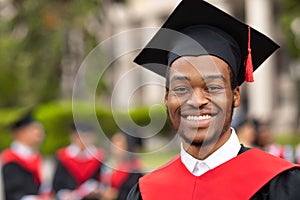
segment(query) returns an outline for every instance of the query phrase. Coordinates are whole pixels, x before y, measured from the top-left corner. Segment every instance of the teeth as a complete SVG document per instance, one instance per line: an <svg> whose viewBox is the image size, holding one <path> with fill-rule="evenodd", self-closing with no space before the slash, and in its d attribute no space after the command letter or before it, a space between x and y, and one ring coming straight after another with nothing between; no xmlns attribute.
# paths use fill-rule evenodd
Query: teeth
<svg viewBox="0 0 300 200"><path fill-rule="evenodd" d="M197 116L189 116L191 115L187 116L187 119L190 120L201 120L210 119L211 117L211 115L207 115Z"/></svg>

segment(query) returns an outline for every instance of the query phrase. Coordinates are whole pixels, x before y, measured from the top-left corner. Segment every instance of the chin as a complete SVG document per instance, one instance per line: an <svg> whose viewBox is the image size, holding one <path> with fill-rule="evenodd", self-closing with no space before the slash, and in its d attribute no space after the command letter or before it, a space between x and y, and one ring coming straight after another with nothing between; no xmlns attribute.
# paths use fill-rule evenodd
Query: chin
<svg viewBox="0 0 300 200"><path fill-rule="evenodd" d="M218 140L220 136L221 135L215 132L208 135L207 132L208 130L206 129L204 130L198 130L180 131L178 132L183 141L188 144L195 146L202 146L211 145L217 143ZM188 133L193 133L191 134L186 134Z"/></svg>

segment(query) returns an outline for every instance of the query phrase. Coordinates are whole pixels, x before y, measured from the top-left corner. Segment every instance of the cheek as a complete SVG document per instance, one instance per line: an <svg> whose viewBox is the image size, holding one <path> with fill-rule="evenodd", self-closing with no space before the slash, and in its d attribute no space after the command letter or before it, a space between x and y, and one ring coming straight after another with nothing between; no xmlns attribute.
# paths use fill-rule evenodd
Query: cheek
<svg viewBox="0 0 300 200"><path fill-rule="evenodd" d="M221 94L220 94L212 96L211 101L212 102L223 110L225 110L229 107L230 107L232 103L232 99L231 99L230 95L225 95L227 94L223 93Z"/></svg>
<svg viewBox="0 0 300 200"><path fill-rule="evenodd" d="M219 120L224 121L226 121L231 118L233 105L233 96L230 94L232 93L223 93L223 94L216 96L214 96L216 97L210 100L212 100L212 104L214 105L216 109L220 111L219 115L218 116Z"/></svg>
<svg viewBox="0 0 300 200"><path fill-rule="evenodd" d="M168 114L171 121L173 125L174 126L179 125L180 121L180 106L181 104L176 97L172 96L169 96L167 101L166 106L168 110Z"/></svg>

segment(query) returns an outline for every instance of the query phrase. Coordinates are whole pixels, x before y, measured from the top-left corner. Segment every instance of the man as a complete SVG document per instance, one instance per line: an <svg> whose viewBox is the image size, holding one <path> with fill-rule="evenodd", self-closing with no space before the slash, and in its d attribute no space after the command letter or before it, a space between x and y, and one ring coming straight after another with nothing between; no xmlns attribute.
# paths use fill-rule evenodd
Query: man
<svg viewBox="0 0 300 200"><path fill-rule="evenodd" d="M53 182L53 188L59 200L67 200L90 199L99 199L100 197L99 185L102 162L104 158L104 152L100 149L94 146L95 137L93 127L87 124L77 124L77 127L74 123L70 136L71 144L68 146L59 150L56 155L57 161Z"/></svg>
<svg viewBox="0 0 300 200"><path fill-rule="evenodd" d="M146 200L169 199L175 200L202 199L212 200L217 199L300 199L300 191L296 188L300 183L300 173L299 168L284 160L275 157L256 149L249 149L240 144L234 129L230 128L233 110L240 105L240 86L245 80L249 82L253 81L252 72L277 49L278 45L262 34L242 23L206 2L201 0L183 0L173 12L162 27L137 57L135 62L161 75L166 77L166 86L165 103L172 126L179 135L181 140L181 155L164 166L140 179L129 195L128 200L142 199Z"/></svg>
<svg viewBox="0 0 300 200"><path fill-rule="evenodd" d="M293 162L294 160L293 150L292 146L288 145L283 145L276 143L274 136L270 128L270 126L269 122L265 121L266 122L261 121L257 123L256 124L257 134L255 142L256 146L262 150L267 152L273 155L287 160Z"/></svg>
<svg viewBox="0 0 300 200"><path fill-rule="evenodd" d="M35 200L50 199L49 195L40 191L41 182L41 178L42 158L40 154L38 149L44 137L44 133L43 126L32 118L31 112L30 112L13 124L11 128L13 133L13 141L10 148L3 151L2 156L1 154L3 164L2 171L5 195L5 199L10 200Z"/></svg>
<svg viewBox="0 0 300 200"><path fill-rule="evenodd" d="M142 175L141 170L142 172L142 164L140 159L133 155L135 151L137 144L135 144L135 138L122 132L118 132L112 136L111 141L111 156L113 160L112 166L108 173L104 175L103 181L105 188L102 193L103 199L110 200L126 200L127 196L131 189Z"/></svg>
<svg viewBox="0 0 300 200"><path fill-rule="evenodd" d="M257 120L245 118L243 119L241 119L238 123L232 124L231 125L235 130L239 139L240 143L247 147L255 147L255 143L256 135L257 134L255 125L257 121Z"/></svg>

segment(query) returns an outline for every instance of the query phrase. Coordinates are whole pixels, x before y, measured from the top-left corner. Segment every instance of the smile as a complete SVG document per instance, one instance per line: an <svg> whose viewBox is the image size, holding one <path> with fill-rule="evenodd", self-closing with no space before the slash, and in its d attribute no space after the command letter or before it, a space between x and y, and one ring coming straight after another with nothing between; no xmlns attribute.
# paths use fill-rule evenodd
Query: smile
<svg viewBox="0 0 300 200"><path fill-rule="evenodd" d="M190 115L186 116L186 119L191 121L195 121L204 120L210 119L213 117L210 115L203 115L197 116L193 115Z"/></svg>

